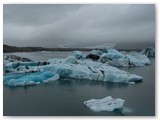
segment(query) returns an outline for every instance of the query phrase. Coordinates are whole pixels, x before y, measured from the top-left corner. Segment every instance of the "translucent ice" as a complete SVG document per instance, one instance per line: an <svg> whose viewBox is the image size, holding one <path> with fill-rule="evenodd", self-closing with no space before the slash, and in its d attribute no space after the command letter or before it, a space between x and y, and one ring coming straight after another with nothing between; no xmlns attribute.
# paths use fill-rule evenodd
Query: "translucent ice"
<svg viewBox="0 0 160 120"><path fill-rule="evenodd" d="M82 53L81 51L74 51L74 56L78 59L84 59L85 57Z"/></svg>
<svg viewBox="0 0 160 120"><path fill-rule="evenodd" d="M46 72L40 72L28 74L19 75L21 74L18 75L14 74L16 75L5 76L4 79L4 84L8 86L23 86L30 85L34 85L47 82L54 81L59 79L59 75L52 72L44 71Z"/></svg>
<svg viewBox="0 0 160 120"><path fill-rule="evenodd" d="M124 99L116 98L118 99L113 98L110 96L100 99L93 99L85 101L84 104L86 106L90 109L95 112L105 111L109 111L109 112L113 111L117 109L122 109L125 102L125 101Z"/></svg>

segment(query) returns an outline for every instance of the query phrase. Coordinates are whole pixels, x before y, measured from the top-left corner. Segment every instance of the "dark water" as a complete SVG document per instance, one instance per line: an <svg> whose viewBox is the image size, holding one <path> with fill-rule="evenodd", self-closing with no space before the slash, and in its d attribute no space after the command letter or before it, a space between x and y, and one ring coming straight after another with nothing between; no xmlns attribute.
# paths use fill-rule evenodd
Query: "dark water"
<svg viewBox="0 0 160 120"><path fill-rule="evenodd" d="M4 86L3 91L3 110L5 116L29 116L27 115L34 116L91 116L115 116L119 115L139 116L155 116L155 60L153 57L151 60L152 64L151 66L131 68L132 69L124 68L119 68L128 71L132 73L140 75L144 77L143 82L138 83L134 85L120 84L111 83L97 82L81 80L67 80L63 79L50 83L27 87L8 87ZM83 105L83 102L90 99L95 98L100 99L107 96L111 96L117 98L121 98L126 100L124 106L132 110L132 112L126 112L122 113L116 112L94 112L90 110ZM63 57L68 54L66 54L61 56Z"/></svg>

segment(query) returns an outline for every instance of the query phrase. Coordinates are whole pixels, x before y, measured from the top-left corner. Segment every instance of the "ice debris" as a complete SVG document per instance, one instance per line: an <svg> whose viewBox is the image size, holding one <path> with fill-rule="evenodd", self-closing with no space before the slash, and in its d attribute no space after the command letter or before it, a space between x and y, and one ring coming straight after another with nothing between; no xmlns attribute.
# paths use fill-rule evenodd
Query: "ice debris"
<svg viewBox="0 0 160 120"><path fill-rule="evenodd" d="M119 109L117 110L122 110L123 108L123 104L124 106L125 101L124 99L116 98L118 99L113 98L110 96L100 99L93 99L85 101L84 104L86 106L90 109L95 112L106 111L112 112L113 111Z"/></svg>

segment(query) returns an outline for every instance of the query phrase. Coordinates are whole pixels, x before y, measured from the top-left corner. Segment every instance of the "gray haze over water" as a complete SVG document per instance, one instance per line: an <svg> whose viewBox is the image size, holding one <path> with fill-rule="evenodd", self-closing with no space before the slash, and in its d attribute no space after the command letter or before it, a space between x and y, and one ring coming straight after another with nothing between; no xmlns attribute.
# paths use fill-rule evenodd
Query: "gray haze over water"
<svg viewBox="0 0 160 120"><path fill-rule="evenodd" d="M21 47L25 46L58 47L89 47L98 45L98 46L106 44L117 44L119 48L124 47L133 48L150 46L154 45L155 39L155 5L153 4L105 4L85 4L87 5L80 4L76 5L72 4L65 5L51 4L36 5L30 4L6 4L3 6L4 10L4 28L3 32L4 36L4 44L12 45ZM124 43L128 45L124 45Z"/></svg>

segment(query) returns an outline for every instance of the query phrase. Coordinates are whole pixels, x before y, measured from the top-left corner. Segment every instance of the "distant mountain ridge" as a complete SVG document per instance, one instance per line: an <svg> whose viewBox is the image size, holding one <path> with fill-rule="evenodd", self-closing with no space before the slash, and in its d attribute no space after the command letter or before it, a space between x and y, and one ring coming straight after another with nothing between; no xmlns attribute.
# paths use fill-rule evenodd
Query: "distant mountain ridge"
<svg viewBox="0 0 160 120"><path fill-rule="evenodd" d="M77 50L82 51L90 51L94 49L102 49L100 48L92 48L94 47L88 48L51 48L37 47L21 47L11 46L4 44L3 47L3 52L5 53L20 52L30 52L45 51L73 51ZM121 51L139 51L143 49L145 48L143 48L139 49L141 48L133 49L123 48L119 48L115 46L115 49L117 49Z"/></svg>
<svg viewBox="0 0 160 120"><path fill-rule="evenodd" d="M29 52L44 51L72 51L76 50L85 51L89 51L93 49L89 48L50 48L36 47L20 47L5 45L4 43L3 47L3 51L4 53L17 52Z"/></svg>

